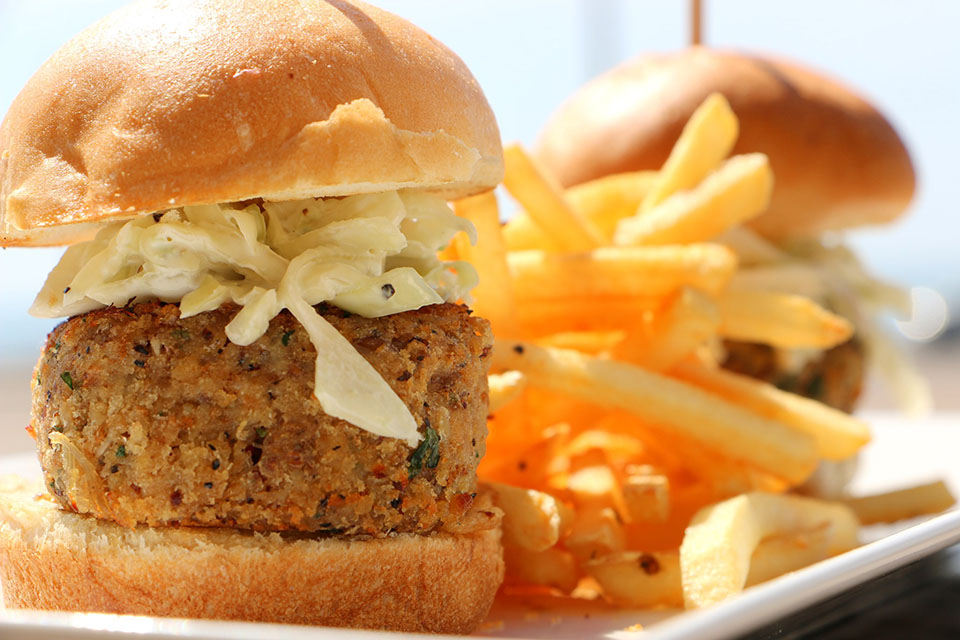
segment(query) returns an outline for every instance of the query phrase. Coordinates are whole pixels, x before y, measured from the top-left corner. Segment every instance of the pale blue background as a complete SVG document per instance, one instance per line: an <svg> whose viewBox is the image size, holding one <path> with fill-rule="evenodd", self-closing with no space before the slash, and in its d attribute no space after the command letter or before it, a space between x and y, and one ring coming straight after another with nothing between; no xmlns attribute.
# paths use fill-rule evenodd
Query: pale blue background
<svg viewBox="0 0 960 640"><path fill-rule="evenodd" d="M866 260L880 274L905 284L930 286L942 292L960 317L960 225L957 214L960 186L957 156L960 140L956 121L960 102L960 38L960 3L945 1L819 0L787 3L758 0L725 0L706 3L705 37L709 43L772 52L806 61L854 84L884 109L905 137L913 153L921 179L919 196L908 219L883 229L856 232L851 239ZM378 4L412 20L457 51L479 79L499 119L504 139L533 143L539 128L558 102L588 78L639 52L679 48L686 43L686 3L631 0L465 0L438 2L420 0L381 0ZM125 2L121 0L0 0L0 114L43 60L78 30ZM36 355L51 323L30 318L25 312L58 254L56 250L12 250L0 251L0 372L24 368Z"/></svg>

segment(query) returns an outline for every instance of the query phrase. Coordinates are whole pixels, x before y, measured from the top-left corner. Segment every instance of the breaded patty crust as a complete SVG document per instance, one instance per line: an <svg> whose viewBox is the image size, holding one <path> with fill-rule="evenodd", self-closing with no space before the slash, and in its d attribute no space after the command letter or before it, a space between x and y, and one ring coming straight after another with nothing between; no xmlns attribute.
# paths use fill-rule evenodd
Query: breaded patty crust
<svg viewBox="0 0 960 640"><path fill-rule="evenodd" d="M324 413L313 393L315 350L306 332L287 311L274 318L266 334L244 347L228 341L223 330L239 309L231 305L181 320L177 304L143 303L124 308L106 308L69 319L53 329L34 374L33 423L41 462L50 491L64 508L125 524L215 526L265 530L295 530L348 535L382 536L392 532L462 531L478 526L466 517L475 494L477 464L484 453L488 396L486 378L492 341L488 323L459 305L442 304L375 319L363 318L326 305L317 308L387 381L417 419L423 439L415 450L398 439L377 436Z"/></svg>
<svg viewBox="0 0 960 640"><path fill-rule="evenodd" d="M771 383L784 390L817 400L829 406L849 413L853 411L862 391L865 373L865 356L863 344L855 337L846 342L824 351L806 364L798 371L785 371L776 349L769 345L729 340L724 342L727 356L722 366L729 370Z"/></svg>

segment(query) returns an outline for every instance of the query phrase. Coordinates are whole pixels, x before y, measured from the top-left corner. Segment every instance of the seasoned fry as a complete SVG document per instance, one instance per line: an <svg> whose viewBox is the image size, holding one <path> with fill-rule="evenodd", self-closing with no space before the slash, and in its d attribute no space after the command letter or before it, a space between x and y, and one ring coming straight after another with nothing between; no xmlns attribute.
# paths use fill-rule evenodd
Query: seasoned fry
<svg viewBox="0 0 960 640"><path fill-rule="evenodd" d="M810 435L814 439L819 457L831 460L842 460L850 457L870 441L870 432L866 424L850 415L810 399L782 391L771 385L758 380L721 369L712 369L684 361L672 371L673 375L708 391L716 393L758 414L782 422Z"/></svg>
<svg viewBox="0 0 960 640"><path fill-rule="evenodd" d="M626 607L683 607L680 554L675 551L646 553L636 550L599 556L583 564L586 572L600 584L605 597L613 603ZM808 531L804 531L768 538L760 542L752 556L745 586L749 587L802 568L829 557L829 527L821 527Z"/></svg>
<svg viewBox="0 0 960 640"><path fill-rule="evenodd" d="M930 483L884 493L846 499L844 503L852 509L862 524L889 523L925 515L935 514L950 508L956 503L955 498L942 480Z"/></svg>
<svg viewBox="0 0 960 640"><path fill-rule="evenodd" d="M830 557L830 538L831 530L827 525L807 531L800 531L767 538L761 541L751 558L749 571L745 587L749 587L800 569Z"/></svg>
<svg viewBox="0 0 960 640"><path fill-rule="evenodd" d="M636 246L692 243L709 241L731 228L763 212L768 206L773 185L773 178L767 157L762 154L749 154L732 157L714 173L692 190L677 193L653 208L643 211L632 217L621 220L614 235L614 244Z"/></svg>
<svg viewBox="0 0 960 640"><path fill-rule="evenodd" d="M713 299L699 291L685 287L668 306L659 313L651 314L651 322L639 325L611 350L611 356L617 360L636 364L652 371L663 371L671 368L715 335L720 323L719 313Z"/></svg>
<svg viewBox="0 0 960 640"><path fill-rule="evenodd" d="M568 477L566 487L578 509L601 508L614 508L618 514L623 514L625 510L621 489L611 468L604 464L590 465L575 471Z"/></svg>
<svg viewBox="0 0 960 640"><path fill-rule="evenodd" d="M659 180L659 173L651 171L637 171L610 175L571 187L566 192L567 197L574 209L591 221L601 233L607 243L611 242L618 222L622 219L634 215L653 185Z"/></svg>
<svg viewBox="0 0 960 640"><path fill-rule="evenodd" d="M654 171L639 171L605 176L567 189L565 195L572 208L582 217L592 222L607 244L611 241L617 224L621 219L634 215L657 175ZM560 244L556 242L535 223L526 212L521 210L516 213L502 229L507 248L511 251L537 249L556 252L561 250Z"/></svg>
<svg viewBox="0 0 960 640"><path fill-rule="evenodd" d="M669 432L635 420L626 426L641 439L665 474L669 477L689 483L694 480L702 487L696 492L701 496L698 508L739 494L757 490L780 493L789 487L789 483L769 473L764 472L748 464L721 455L714 450L691 438L675 432ZM606 420L602 425L608 428L623 428ZM614 414L613 420L623 421L623 416Z"/></svg>
<svg viewBox="0 0 960 640"><path fill-rule="evenodd" d="M571 349L585 353L594 355L608 352L624 340L626 332L622 330L612 331L571 331L552 334L537 339L538 344L545 347L552 347L564 349Z"/></svg>
<svg viewBox="0 0 960 640"><path fill-rule="evenodd" d="M520 210L514 214L502 228L503 238L508 251L539 250L551 252L559 252L563 250L563 245L546 232L524 211Z"/></svg>
<svg viewBox="0 0 960 640"><path fill-rule="evenodd" d="M471 245L463 233L455 239L459 259L468 261L475 267L480 277L479 284L473 291L474 300L472 307L477 314L489 320L495 332L507 335L515 334L516 316L512 282L506 260L506 249L501 232L497 202L493 192L457 200L454 204L456 214L472 222L477 230L479 240L476 245Z"/></svg>
<svg viewBox="0 0 960 640"><path fill-rule="evenodd" d="M677 552L665 552L649 553L637 551L628 551L599 557L583 564L584 570L601 585L604 596L614 603L626 607L653 607L658 606L683 607L680 564Z"/></svg>
<svg viewBox="0 0 960 640"><path fill-rule="evenodd" d="M482 478L522 487L534 487L549 488L553 477L566 473L569 467L569 460L563 452L570 436L570 426L564 423L556 424L533 435L517 440L513 438L503 438L504 434L495 430L502 428L510 431L515 425L501 423L495 420L491 425L492 430L487 446L487 455L482 459L479 474ZM513 410L524 414L528 410L522 396L518 401L510 405L497 416Z"/></svg>
<svg viewBox="0 0 960 640"><path fill-rule="evenodd" d="M506 148L506 187L522 208L501 228L492 196L464 200L455 209L479 228L482 251L458 238L445 255L476 264L483 285L476 292L498 335L491 360L489 436L478 474L496 488L496 503L504 512L504 548L508 583L593 598L599 588L607 601L626 607L700 607L719 602L751 586L856 547L860 522L890 521L943 510L955 502L942 482L875 496L828 502L787 493L802 484L823 460L847 460L867 444L871 436L864 422L819 403L720 368L727 340L756 342L780 349L829 349L851 338L852 324L813 301L829 299L840 314L844 304L823 270L839 269L864 301L902 302L899 292L870 278L845 250L812 240L781 249L742 224L767 209L774 181L769 162L764 154L730 155L740 127L724 96L709 96L688 122L662 169L607 176L563 191L519 145Z"/></svg>
<svg viewBox="0 0 960 640"><path fill-rule="evenodd" d="M599 247L602 243L602 237L592 224L575 212L567 201L562 190L519 145L509 145L504 148L504 160L506 168L504 186L524 208L531 218L562 250L575 251L585 251Z"/></svg>
<svg viewBox="0 0 960 640"><path fill-rule="evenodd" d="M635 472L628 475L622 485L621 489L626 510L626 519L632 522L665 522L669 516L669 479L665 475L653 473L639 473Z"/></svg>
<svg viewBox="0 0 960 640"><path fill-rule="evenodd" d="M566 455L572 457L581 455L591 451L599 451L603 453L605 460L611 464L626 464L627 460L635 459L645 454L646 448L641 440L633 436L601 429L592 429L580 433L570 441L565 450Z"/></svg>
<svg viewBox="0 0 960 640"><path fill-rule="evenodd" d="M858 522L851 509L844 505L791 495L781 495L755 492L742 495L706 508L695 515L686 531L680 550L680 556L684 601L687 608L698 608L720 602L742 591L747 581L751 557L761 540L767 537L798 531L830 527L828 554L833 555L856 547Z"/></svg>
<svg viewBox="0 0 960 640"><path fill-rule="evenodd" d="M655 182L643 201L642 208L647 210L661 203L674 193L691 189L701 182L707 175L729 155L739 134L739 123L723 94L715 93L709 96L690 117Z"/></svg>
<svg viewBox="0 0 960 640"><path fill-rule="evenodd" d="M592 296L570 296L539 300L526 300L518 308L518 316L521 329L519 335L534 338L540 338L561 333L602 332L618 332L636 327L646 313L659 309L664 305L665 299L660 297L615 296L599 298ZM602 304L603 313L598 313L598 306Z"/></svg>
<svg viewBox="0 0 960 640"><path fill-rule="evenodd" d="M504 558L506 569L505 581L509 584L522 584L550 586L567 594L577 587L580 575L576 559L570 552L554 547L539 552L504 544Z"/></svg>
<svg viewBox="0 0 960 640"><path fill-rule="evenodd" d="M542 348L532 344L497 340L494 352L494 366L524 371L532 385L554 390L596 404L624 409L661 426L684 434L729 457L747 461L772 474L796 482L802 482L812 471L816 462L813 440L807 435L793 430L781 423L757 416L735 405L683 383L627 364L590 357L571 351Z"/></svg>
<svg viewBox="0 0 960 640"><path fill-rule="evenodd" d="M495 505L504 511L503 526L504 543L532 551L543 551L553 546L559 541L562 522L559 503L554 497L548 494L530 489L523 489L499 483L487 483L487 487L493 492Z"/></svg>
<svg viewBox="0 0 960 640"><path fill-rule="evenodd" d="M489 410L492 414L519 396L526 386L526 378L521 372L515 371L510 371L497 374L491 374L488 376L489 398Z"/></svg>
<svg viewBox="0 0 960 640"><path fill-rule="evenodd" d="M515 296L524 301L584 297L662 297L678 291L682 287L689 286L714 294L719 293L729 280L736 267L735 257L729 250L718 245L702 244L696 245L661 247L608 247L589 252L568 254L552 254L541 251L510 252L507 259L514 279Z"/></svg>
<svg viewBox="0 0 960 640"><path fill-rule="evenodd" d="M597 557L624 550L625 540L622 526L616 510L606 507L589 507L577 510L570 532L563 538L563 545L568 550L581 562Z"/></svg>
<svg viewBox="0 0 960 640"><path fill-rule="evenodd" d="M721 319L719 331L722 336L732 339L769 344L781 348L812 348L827 349L847 341L853 333L852 325L844 318L826 310L807 298L774 292L760 291L728 290L718 300Z"/></svg>
<svg viewBox="0 0 960 640"><path fill-rule="evenodd" d="M527 403L529 411L533 420L540 423L546 428L562 422L577 426L576 430L571 429L571 433L576 433L598 420L604 415L606 409L581 401L577 398L550 390L530 385L524 394L524 399Z"/></svg>

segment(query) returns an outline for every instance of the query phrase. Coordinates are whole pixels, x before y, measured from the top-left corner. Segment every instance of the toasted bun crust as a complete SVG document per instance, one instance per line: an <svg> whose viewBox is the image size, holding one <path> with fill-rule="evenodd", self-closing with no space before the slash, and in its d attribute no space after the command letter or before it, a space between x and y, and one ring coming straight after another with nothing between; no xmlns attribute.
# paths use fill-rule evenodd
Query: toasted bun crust
<svg viewBox="0 0 960 640"><path fill-rule="evenodd" d="M121 9L76 36L46 62L18 95L0 127L0 245L62 244L89 238L92 225L62 226L154 212L182 205L235 201L258 197L277 200L410 188L426 189L457 197L489 189L500 181L503 171L499 132L492 112L477 82L457 56L420 29L385 11L351 0L145 0Z"/></svg>
<svg viewBox="0 0 960 640"><path fill-rule="evenodd" d="M537 153L544 164L567 186L617 172L660 168L690 115L711 92L724 93L740 121L740 135L733 153L762 152L769 156L776 182L770 209L750 224L770 238L802 237L861 224L887 222L899 216L909 204L915 188L915 177L909 154L893 127L874 107L840 83L793 63L737 53L693 48L675 54L638 57L598 77L580 89L553 115L542 135Z"/></svg>
<svg viewBox="0 0 960 640"><path fill-rule="evenodd" d="M0 575L6 607L257 621L426 632L469 633L484 620L504 574L499 528L469 534L401 535L392 538L358 541L245 533L229 530L162 528L128 529L106 521L59 511L47 498L34 496L37 490L10 476L0 479Z"/></svg>

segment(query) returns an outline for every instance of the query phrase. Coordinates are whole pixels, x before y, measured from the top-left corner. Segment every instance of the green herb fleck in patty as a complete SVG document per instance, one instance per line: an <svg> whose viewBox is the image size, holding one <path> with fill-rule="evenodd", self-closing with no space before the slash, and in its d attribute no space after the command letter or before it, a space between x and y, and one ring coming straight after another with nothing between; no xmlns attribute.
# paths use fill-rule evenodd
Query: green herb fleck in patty
<svg viewBox="0 0 960 640"><path fill-rule="evenodd" d="M429 420L426 420L424 438L410 457L408 471L408 475L411 480L420 474L424 466L431 469L436 468L439 462L439 435L430 425Z"/></svg>

